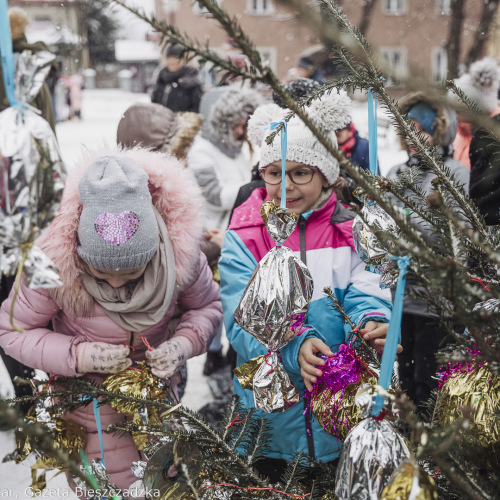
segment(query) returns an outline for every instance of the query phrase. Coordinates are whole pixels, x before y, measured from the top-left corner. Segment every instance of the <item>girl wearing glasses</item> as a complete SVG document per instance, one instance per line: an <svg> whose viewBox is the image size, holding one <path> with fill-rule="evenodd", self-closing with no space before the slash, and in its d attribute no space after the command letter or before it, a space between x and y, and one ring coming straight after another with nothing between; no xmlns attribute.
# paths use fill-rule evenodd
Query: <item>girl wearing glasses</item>
<svg viewBox="0 0 500 500"><path fill-rule="evenodd" d="M350 331L330 308L323 287L330 287L355 323L361 325L361 332L375 349L383 351L391 308L391 292L379 288L377 275L365 271L365 266L355 252L352 234L352 213L337 200L333 186L339 174L339 165L297 116L288 121L285 183L286 191L286 206L290 212L300 213L299 223L293 234L285 242L308 266L314 281L314 291L304 332L282 348L280 354L284 367L302 397L306 388L311 389L325 362L318 355L332 356L340 344L345 342ZM237 366L268 351L265 347L234 323L233 315L245 288L257 264L275 244L268 234L259 210L264 201L273 199L278 206L281 202L281 146L279 136L269 146L264 139L270 134L269 123L280 121L289 112L272 103L257 109L249 121L248 132L253 143L260 144L260 172L266 186L253 191L249 199L235 210L224 240L219 267L221 279L221 295L227 336L238 356ZM299 403L282 413L263 414L271 424L271 443L265 459L259 459L255 466L273 482L278 481L286 466L296 453L303 452L322 462L337 460L342 444L339 440L325 432L314 418L304 416L303 404ZM347 95L333 92L307 107L309 117L324 128L333 145L338 146L334 131L349 124L351 102ZM249 408L254 407L252 391L243 390L235 378L235 393L240 396L244 405Z"/></svg>

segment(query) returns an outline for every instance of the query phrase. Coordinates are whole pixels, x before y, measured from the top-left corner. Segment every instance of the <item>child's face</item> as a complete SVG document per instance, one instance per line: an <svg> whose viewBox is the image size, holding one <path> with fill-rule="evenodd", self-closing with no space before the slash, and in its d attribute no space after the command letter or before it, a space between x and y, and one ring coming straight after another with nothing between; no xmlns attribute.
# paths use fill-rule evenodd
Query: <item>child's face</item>
<svg viewBox="0 0 500 500"><path fill-rule="evenodd" d="M286 172L294 172L296 176L307 173L308 170L313 169L314 173L311 180L305 184L297 184L292 181L289 174L285 176L286 196L286 205L288 214L294 212L300 214L306 212L311 209L319 198L323 189L328 187L328 183L319 170L297 162L287 160L286 165ZM279 206L281 202L281 189L282 185L280 181L278 184L266 184L266 188L269 198L273 200ZM276 161L266 167L267 173L271 172L276 176L281 177L281 161Z"/></svg>
<svg viewBox="0 0 500 500"><path fill-rule="evenodd" d="M140 278L144 274L147 264L146 264L138 268L117 270L100 270L87 265L92 275L99 280L105 281L114 288L118 288L124 285Z"/></svg>
<svg viewBox="0 0 500 500"><path fill-rule="evenodd" d="M420 132L423 137L425 145L426 144L433 145L433 139L431 134L424 130L421 124L417 121L413 119L409 120L415 125L416 129ZM410 151L410 153L417 153L418 149L411 143L407 142L408 147Z"/></svg>

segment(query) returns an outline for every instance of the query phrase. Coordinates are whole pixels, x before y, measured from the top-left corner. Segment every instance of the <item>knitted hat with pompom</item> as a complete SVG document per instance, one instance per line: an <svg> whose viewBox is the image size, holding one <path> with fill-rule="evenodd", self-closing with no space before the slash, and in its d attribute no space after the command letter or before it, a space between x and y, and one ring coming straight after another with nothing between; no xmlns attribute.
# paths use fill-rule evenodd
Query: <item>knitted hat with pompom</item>
<svg viewBox="0 0 500 500"><path fill-rule="evenodd" d="M287 128L287 148L286 159L318 168L331 186L339 176L339 168L338 161L328 153L324 147L299 117L295 116L288 121ZM334 147L338 147L335 131L348 125L351 120L351 100L345 92L338 92L334 90L328 94L324 94L320 99L314 100L310 105L303 109L308 115L330 140ZM289 111L281 108L275 104L267 104L259 107L251 117L248 124L248 137L255 144L261 144L259 168L262 168L281 159L281 145L279 137L275 138L271 144L266 144L266 139L272 132L270 128L271 123L282 121Z"/></svg>
<svg viewBox="0 0 500 500"><path fill-rule="evenodd" d="M455 81L456 86L462 90L467 97L477 105L480 110L490 113L497 107L497 96L499 85L499 70L497 61L490 57L486 57L470 65L469 72L463 75Z"/></svg>

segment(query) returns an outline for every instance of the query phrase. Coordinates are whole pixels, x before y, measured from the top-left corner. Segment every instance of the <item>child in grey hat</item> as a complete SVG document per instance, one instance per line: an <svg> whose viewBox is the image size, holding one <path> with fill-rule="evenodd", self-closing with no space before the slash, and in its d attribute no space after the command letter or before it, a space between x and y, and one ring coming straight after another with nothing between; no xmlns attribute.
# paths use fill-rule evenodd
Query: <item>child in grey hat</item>
<svg viewBox="0 0 500 500"><path fill-rule="evenodd" d="M58 267L63 285L56 289L29 289L22 284L13 310L14 322L25 330L24 336L14 331L9 318L12 296L4 302L0 311L0 345L8 354L30 367L37 368L56 376L86 376L100 384L109 374L119 373L137 362L146 361L158 377L169 379L170 395L176 400L180 368L188 358L204 353L218 327L222 317L218 286L214 282L205 257L198 251L202 228L199 215L202 204L201 194L193 176L179 161L167 155L137 148L129 151L112 150L87 160L69 173L59 214L36 242ZM108 424L124 422L129 417L116 413L109 405L101 405L101 413L105 464L111 481L124 491L136 480L129 467L138 459L138 451L131 437L116 437L106 431ZM91 406L74 410L69 417L84 427L87 437L86 454L92 458L101 456L97 426ZM176 308L183 312L175 328L170 324ZM52 321L53 331L47 328Z"/></svg>

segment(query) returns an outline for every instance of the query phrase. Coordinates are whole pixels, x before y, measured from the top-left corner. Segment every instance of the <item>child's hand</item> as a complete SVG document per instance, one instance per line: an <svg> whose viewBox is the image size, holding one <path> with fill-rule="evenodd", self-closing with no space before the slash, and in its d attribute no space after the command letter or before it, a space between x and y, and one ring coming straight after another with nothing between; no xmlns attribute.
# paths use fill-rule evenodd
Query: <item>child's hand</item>
<svg viewBox="0 0 500 500"><path fill-rule="evenodd" d="M122 345L110 344L102 342L84 342L76 345L77 373L81 374L90 373L103 373L112 374L119 373L131 366L132 361L129 357L130 349Z"/></svg>
<svg viewBox="0 0 500 500"><path fill-rule="evenodd" d="M207 230L204 234L204 238L211 242L216 244L219 248L222 248L223 240L225 235L225 231L224 230L216 229L210 229L212 230Z"/></svg>
<svg viewBox="0 0 500 500"><path fill-rule="evenodd" d="M146 351L146 356L152 369L152 373L158 377L163 378L169 378L181 367L192 354L192 343L185 337L176 337L164 342L157 348L150 351Z"/></svg>
<svg viewBox="0 0 500 500"><path fill-rule="evenodd" d="M363 329L359 331L363 335L363 339L367 341L370 345L372 347L382 354L383 352L386 340L386 337L389 325L388 323L384 323L372 321L368 321ZM398 343L397 353L401 353L403 349L402 346Z"/></svg>
<svg viewBox="0 0 500 500"><path fill-rule="evenodd" d="M330 358L333 354L328 346L322 341L316 338L310 337L303 342L299 352L298 360L301 368L301 374L304 380L307 389L311 391L315 382L317 381L317 377L322 376L322 371L315 366L323 366L326 362L321 358L314 355L319 352Z"/></svg>

